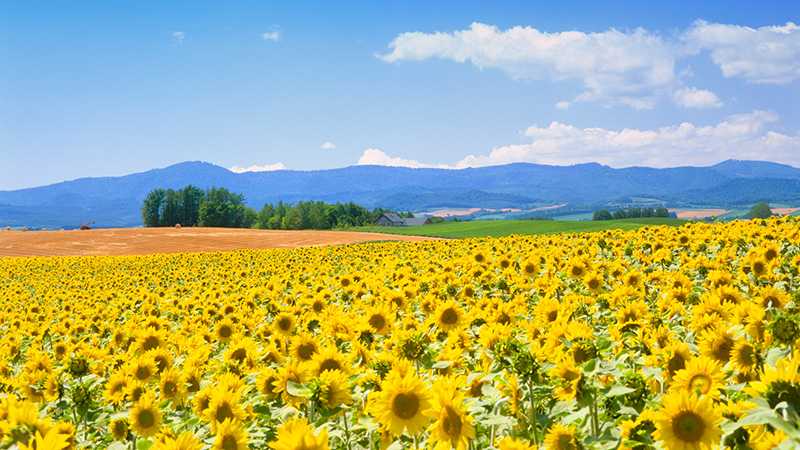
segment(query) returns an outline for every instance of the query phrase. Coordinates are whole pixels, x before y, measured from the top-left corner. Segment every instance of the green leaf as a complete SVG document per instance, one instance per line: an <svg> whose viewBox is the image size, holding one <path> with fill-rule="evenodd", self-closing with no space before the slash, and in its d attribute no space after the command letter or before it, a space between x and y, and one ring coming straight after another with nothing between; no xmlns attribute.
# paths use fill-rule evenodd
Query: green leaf
<svg viewBox="0 0 800 450"><path fill-rule="evenodd" d="M137 450L148 450L152 447L153 443L153 442L148 439L141 439L137 440Z"/></svg>
<svg viewBox="0 0 800 450"><path fill-rule="evenodd" d="M623 385L613 385L610 389L605 395L608 397L613 397L625 395L635 391L636 390Z"/></svg>
<svg viewBox="0 0 800 450"><path fill-rule="evenodd" d="M303 385L290 380L287 383L287 392L291 395L297 397L306 398L310 398L312 395L312 391L307 387Z"/></svg>
<svg viewBox="0 0 800 450"><path fill-rule="evenodd" d="M564 423L569 424L585 419L589 414L589 407L587 406L576 411L566 416L563 420Z"/></svg>

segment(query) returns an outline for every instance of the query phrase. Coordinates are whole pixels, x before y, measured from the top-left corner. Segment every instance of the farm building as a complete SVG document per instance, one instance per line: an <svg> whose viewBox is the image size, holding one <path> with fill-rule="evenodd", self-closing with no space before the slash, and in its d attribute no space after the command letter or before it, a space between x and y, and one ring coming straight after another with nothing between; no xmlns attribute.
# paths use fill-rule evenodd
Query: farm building
<svg viewBox="0 0 800 450"><path fill-rule="evenodd" d="M385 212L377 219L376 224L382 226L403 226L422 225L430 222L428 217L422 217L404 218L393 212Z"/></svg>

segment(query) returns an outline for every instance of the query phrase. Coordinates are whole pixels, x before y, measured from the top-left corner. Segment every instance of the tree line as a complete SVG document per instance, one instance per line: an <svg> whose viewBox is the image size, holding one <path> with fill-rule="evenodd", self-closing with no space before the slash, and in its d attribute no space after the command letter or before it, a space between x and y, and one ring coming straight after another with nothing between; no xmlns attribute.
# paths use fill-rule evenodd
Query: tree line
<svg viewBox="0 0 800 450"><path fill-rule="evenodd" d="M606 209L595 211L593 215L593 221L603 220L621 219L632 218L657 217L672 217L667 208L661 207L656 208L648 207L635 207L631 208L617 210L612 213Z"/></svg>
<svg viewBox="0 0 800 450"><path fill-rule="evenodd" d="M143 203L142 210L143 223L147 227L199 226L216 227L275 229L330 229L369 225L374 223L386 210L380 208L369 210L352 202L331 204L320 201L302 201L295 204L280 202L276 204L267 204L258 212L245 204L244 196L230 191L224 188L212 188L205 191L190 185L178 190L168 189L156 189L148 193Z"/></svg>
<svg viewBox="0 0 800 450"><path fill-rule="evenodd" d="M190 185L178 190L168 189L155 189L146 195L142 208L142 217L145 227L168 227L177 225L186 226L232 227L250 227L255 221L256 213L244 204L244 197L240 194L234 193L224 188L212 188L205 191Z"/></svg>

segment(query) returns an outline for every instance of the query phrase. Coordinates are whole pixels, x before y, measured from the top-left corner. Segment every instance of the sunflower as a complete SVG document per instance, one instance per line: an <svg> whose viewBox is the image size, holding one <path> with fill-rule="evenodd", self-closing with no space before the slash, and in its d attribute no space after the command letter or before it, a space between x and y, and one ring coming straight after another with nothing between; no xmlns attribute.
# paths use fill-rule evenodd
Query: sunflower
<svg viewBox="0 0 800 450"><path fill-rule="evenodd" d="M275 369L269 367L262 369L257 378L256 382L257 390L269 399L274 398L277 394L275 390L275 384L278 379Z"/></svg>
<svg viewBox="0 0 800 450"><path fill-rule="evenodd" d="M467 413L463 404L464 394L459 389L459 381L449 377L445 377L436 381L432 389L434 393L432 407L427 413L434 421L429 429L430 435L436 450L448 450L452 449L461 450L468 448L470 440L475 439L475 430L472 419Z"/></svg>
<svg viewBox="0 0 800 450"><path fill-rule="evenodd" d="M347 357L340 352L334 345L325 345L313 356L311 364L313 368L314 374L318 376L325 371L332 370L337 370L347 374L349 373L351 363L349 362Z"/></svg>
<svg viewBox="0 0 800 450"><path fill-rule="evenodd" d="M278 315L274 320L273 325L277 334L281 335L286 337L291 336L294 331L295 327L295 317L289 313L283 312Z"/></svg>
<svg viewBox="0 0 800 450"><path fill-rule="evenodd" d="M302 398L292 396L288 390L289 382L301 384L305 382L308 376L306 366L296 361L292 360L277 370L277 379L273 384L275 392L281 395L284 401L289 403L302 401Z"/></svg>
<svg viewBox="0 0 800 450"><path fill-rule="evenodd" d="M246 431L238 421L229 418L225 420L218 425L212 450L246 450L248 447L248 436Z"/></svg>
<svg viewBox="0 0 800 450"><path fill-rule="evenodd" d="M161 420L161 412L155 400L154 396L150 391L141 396L131 409L128 420L133 431L142 436L147 437L155 435L160 426Z"/></svg>
<svg viewBox="0 0 800 450"><path fill-rule="evenodd" d="M51 428L44 436L38 432L36 434L27 445L20 445L18 450L62 450L70 448L69 437L60 433L56 428Z"/></svg>
<svg viewBox="0 0 800 450"><path fill-rule="evenodd" d="M699 356L689 361L684 369L677 372L672 383L671 388L697 395L719 398L720 390L724 387L723 383L724 379L721 369L717 362L712 359L703 356Z"/></svg>
<svg viewBox="0 0 800 450"><path fill-rule="evenodd" d="M193 435L191 431L185 431L174 437L165 437L154 445L151 449L155 450L202 450L202 444L198 438Z"/></svg>
<svg viewBox="0 0 800 450"><path fill-rule="evenodd" d="M767 402L771 408L775 408L778 403L786 402L796 410L800 410L800 352L795 352L794 357L781 359L773 366L767 364L760 379L752 382L746 391L754 396L762 396Z"/></svg>
<svg viewBox="0 0 800 450"><path fill-rule="evenodd" d="M576 450L580 449L574 426L567 426L557 423L550 428L544 438L544 446L546 450Z"/></svg>
<svg viewBox="0 0 800 450"><path fill-rule="evenodd" d="M761 356L755 346L745 339L739 339L734 345L731 354L731 363L734 370L745 376L748 376L755 373L761 363Z"/></svg>
<svg viewBox="0 0 800 450"><path fill-rule="evenodd" d="M347 377L344 372L337 370L325 370L319 375L320 391L320 400L325 407L329 408L333 408L344 405L348 405L352 402L352 398Z"/></svg>
<svg viewBox="0 0 800 450"><path fill-rule="evenodd" d="M439 305L434 312L434 319L438 328L445 331L449 331L458 327L464 318L464 314L461 309L454 301L450 300Z"/></svg>
<svg viewBox="0 0 800 450"><path fill-rule="evenodd" d="M662 407L655 417L656 430L653 437L662 442L668 450L710 450L719 447L721 435L720 425L722 418L718 410L713 405L711 398L707 397L700 398L685 392L674 392L666 396L662 403Z"/></svg>
<svg viewBox="0 0 800 450"><path fill-rule="evenodd" d="M363 315L365 324L373 333L380 334L388 334L387 332L391 329L393 313L389 307L385 304L381 303L381 304L373 306L367 309Z"/></svg>
<svg viewBox="0 0 800 450"><path fill-rule="evenodd" d="M555 394L559 400L568 401L575 398L578 392L582 376L582 372L580 368L576 366L572 358L562 358L558 364L554 368L550 370L549 375L554 378L558 378Z"/></svg>
<svg viewBox="0 0 800 450"><path fill-rule="evenodd" d="M431 396L428 389L420 379L410 372L401 374L394 370L388 375L381 385L381 390L371 393L369 397L369 411L383 427L395 435L400 435L405 431L412 435L421 431L427 424L429 420L426 414L431 406Z"/></svg>
<svg viewBox="0 0 800 450"><path fill-rule="evenodd" d="M161 398L171 400L177 404L181 403L185 395L186 384L183 379L181 372L177 369L173 367L163 372L161 376L159 385Z"/></svg>
<svg viewBox="0 0 800 450"><path fill-rule="evenodd" d="M702 354L714 359L724 366L730 359L735 340L731 332L726 329L722 326L716 326L701 334L699 346Z"/></svg>
<svg viewBox="0 0 800 450"><path fill-rule="evenodd" d="M291 345L291 356L302 362L310 361L319 350L319 346L315 337L309 334L303 333L293 337Z"/></svg>
<svg viewBox="0 0 800 450"><path fill-rule="evenodd" d="M499 441L498 446L498 450L538 450L528 442L523 440L510 437L506 437Z"/></svg>
<svg viewBox="0 0 800 450"><path fill-rule="evenodd" d="M127 419L123 418L118 418L111 421L108 428L109 432L115 440L120 441L124 441L129 437L130 428Z"/></svg>
<svg viewBox="0 0 800 450"><path fill-rule="evenodd" d="M143 383L147 382L152 377L156 374L157 370L156 364L151 355L145 354L136 359L130 367L130 372L133 378L137 381Z"/></svg>
<svg viewBox="0 0 800 450"><path fill-rule="evenodd" d="M274 450L329 450L327 430L323 429L318 435L304 418L291 418L283 423L278 429L276 439L268 445Z"/></svg>
<svg viewBox="0 0 800 450"><path fill-rule="evenodd" d="M215 389L210 396L208 406L205 412L205 419L212 424L212 428L216 430L221 423L228 419L234 420L240 422L244 420L246 414L240 402L240 391L234 392L224 389Z"/></svg>

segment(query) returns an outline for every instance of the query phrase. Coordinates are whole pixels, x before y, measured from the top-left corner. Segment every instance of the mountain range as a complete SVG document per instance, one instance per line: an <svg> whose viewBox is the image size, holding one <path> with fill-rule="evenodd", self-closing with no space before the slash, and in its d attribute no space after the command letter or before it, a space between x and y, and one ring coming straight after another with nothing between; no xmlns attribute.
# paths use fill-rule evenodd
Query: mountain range
<svg viewBox="0 0 800 450"><path fill-rule="evenodd" d="M264 203L282 201L320 200L329 202L352 201L367 207L417 211L445 208L534 208L564 202L574 211L621 204L640 198L674 207L722 207L741 206L760 201L800 204L800 169L772 162L730 160L708 167L651 168L645 167L614 168L595 163L561 166L521 163L477 168L453 169L413 168L362 165L326 170L302 171L289 170L237 173L206 162L186 162L159 169L117 177L83 178L39 187L0 192L0 226L55 227L74 227L82 223L93 223L97 226L136 226L141 224L140 206L147 193L156 188L179 188L191 184L202 188L223 187L242 194L251 207L260 208Z"/></svg>

